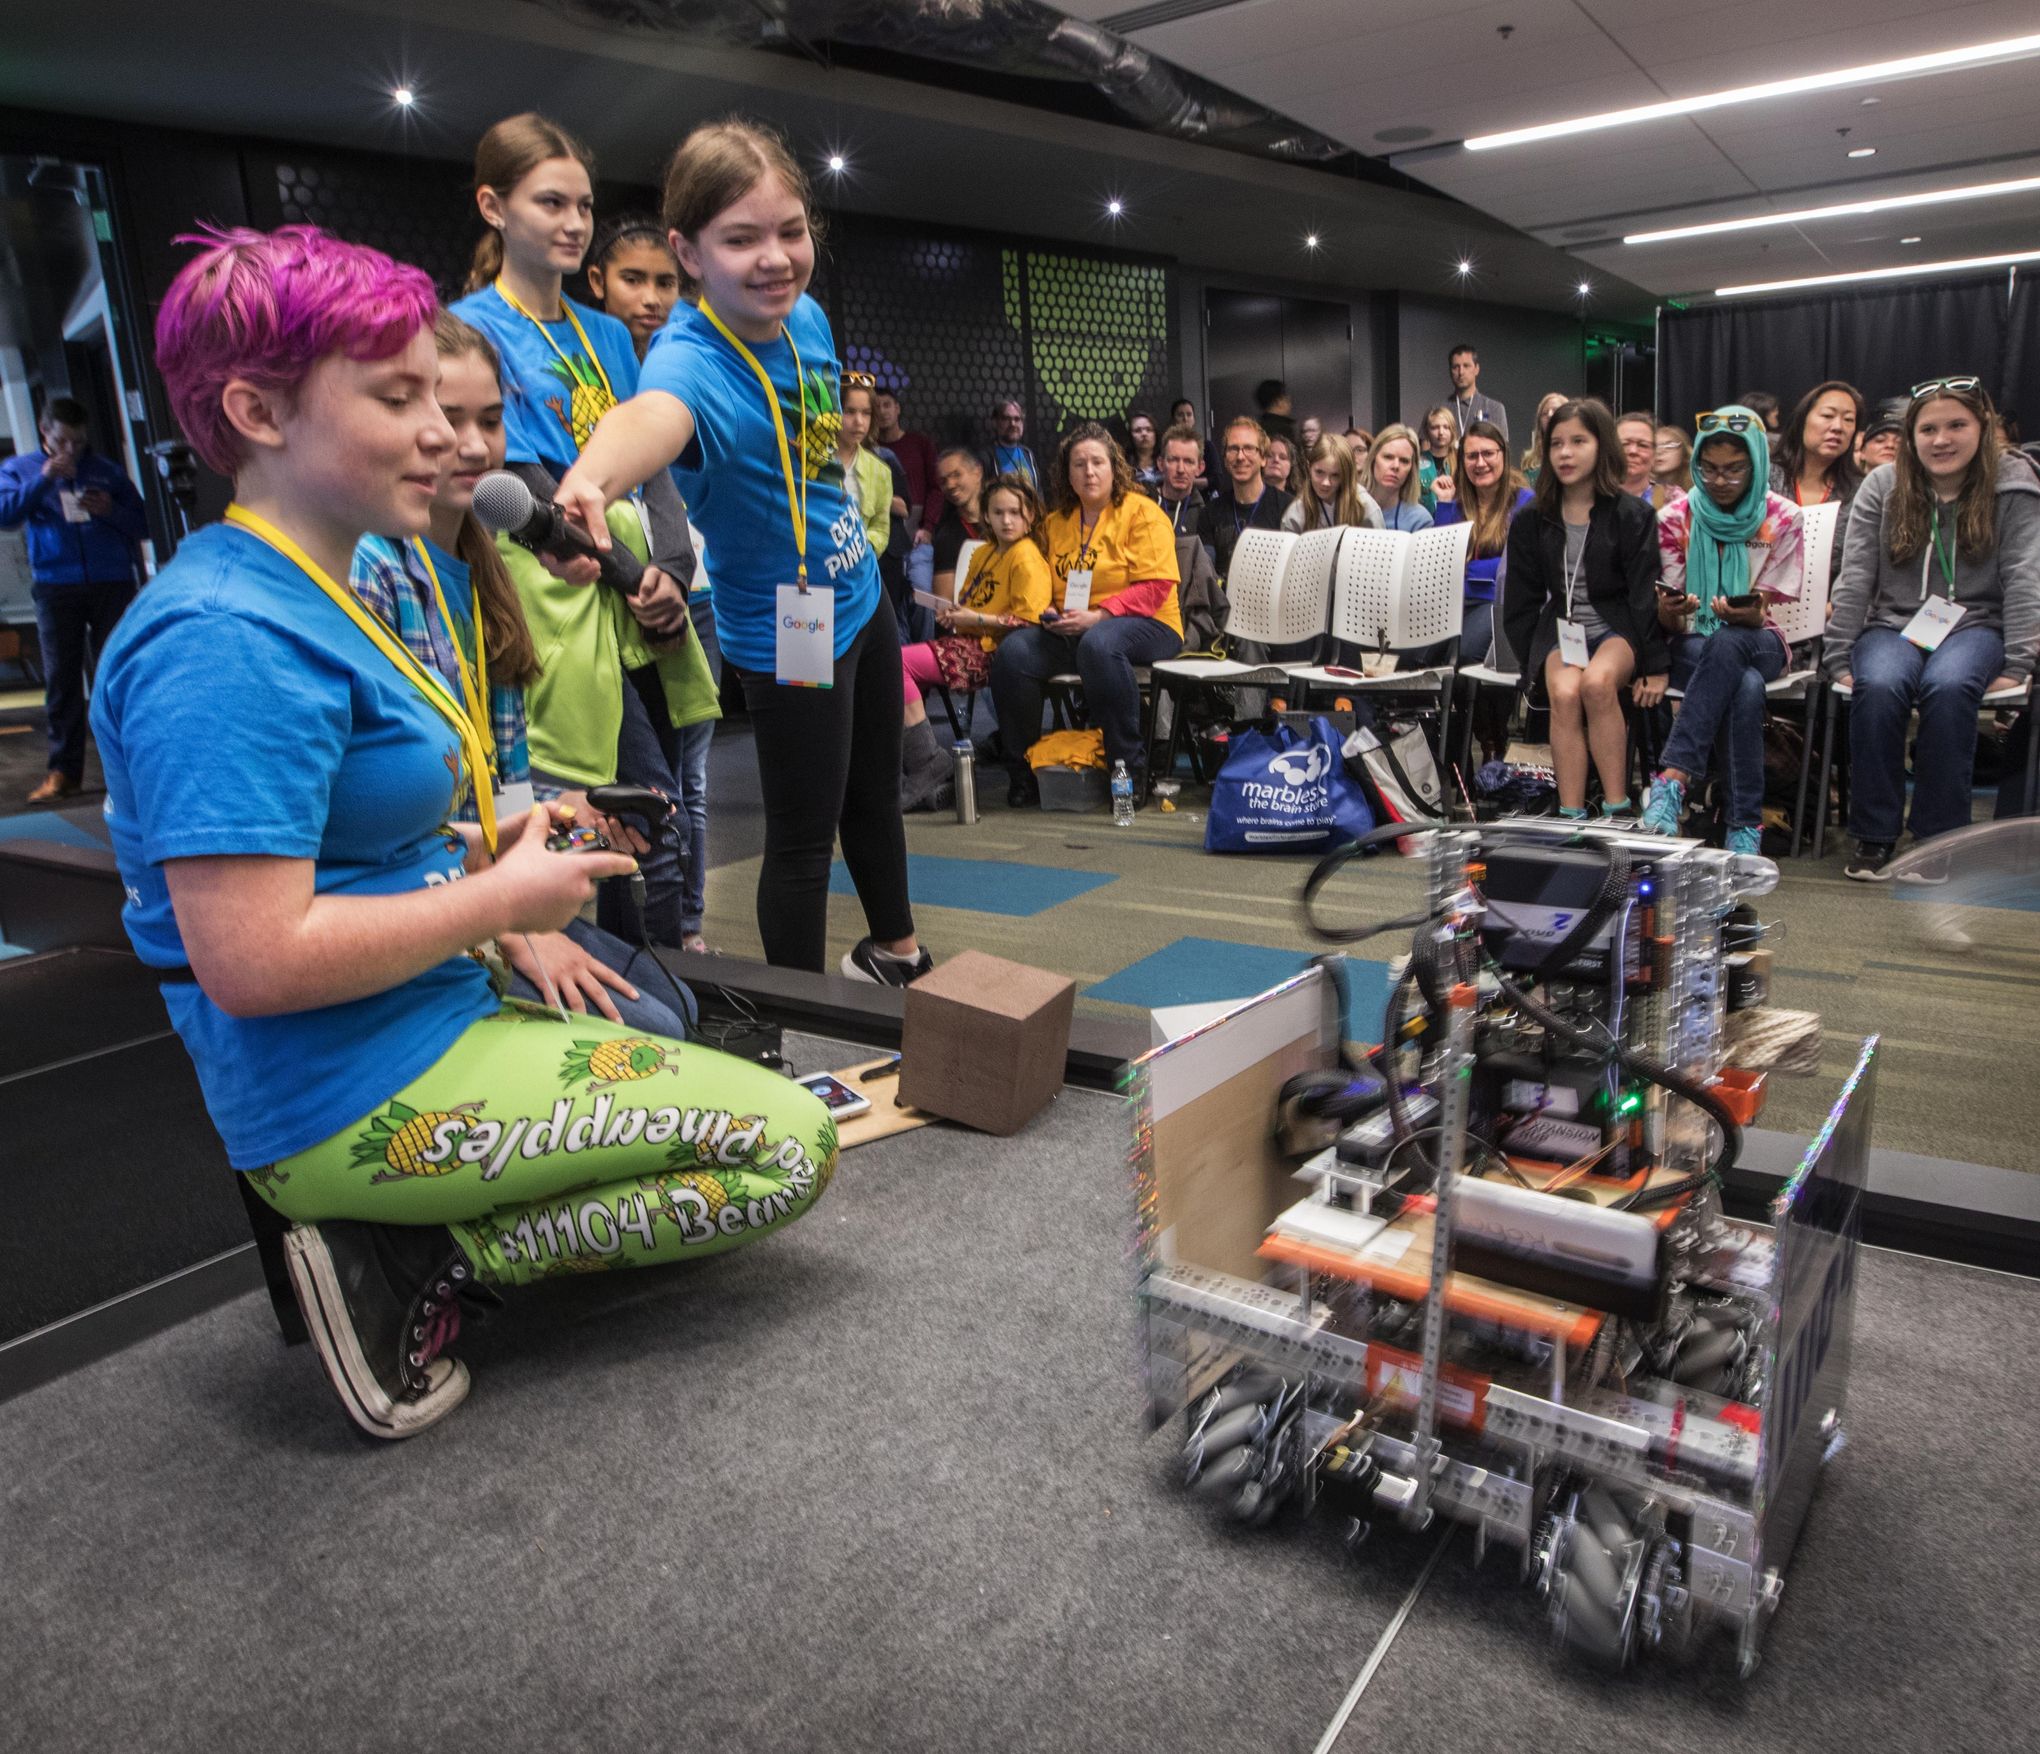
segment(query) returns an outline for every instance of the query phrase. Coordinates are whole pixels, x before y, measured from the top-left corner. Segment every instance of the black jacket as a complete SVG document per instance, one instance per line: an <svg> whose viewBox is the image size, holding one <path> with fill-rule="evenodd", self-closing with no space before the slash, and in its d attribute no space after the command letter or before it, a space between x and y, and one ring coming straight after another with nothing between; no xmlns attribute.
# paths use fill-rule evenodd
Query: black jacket
<svg viewBox="0 0 2040 1754"><path fill-rule="evenodd" d="M1279 530L1281 517L1291 502L1291 496L1286 492L1265 486L1260 497L1250 510L1242 508L1232 496L1229 481L1227 491L1217 492L1207 499L1199 513L1198 535L1213 552L1217 572L1222 579L1227 574L1232 553L1240 535L1248 529Z"/></svg>
<svg viewBox="0 0 2040 1754"><path fill-rule="evenodd" d="M1666 674L1669 670L1670 650L1656 613L1656 589L1661 569L1656 510L1635 496L1620 494L1595 500L1582 559L1581 585L1603 619L1635 651L1637 676ZM1533 691L1541 689L1546 658L1557 646L1557 624L1565 605L1564 526L1527 508L1510 523L1502 607L1503 622L1511 650L1524 656L1522 676Z"/></svg>

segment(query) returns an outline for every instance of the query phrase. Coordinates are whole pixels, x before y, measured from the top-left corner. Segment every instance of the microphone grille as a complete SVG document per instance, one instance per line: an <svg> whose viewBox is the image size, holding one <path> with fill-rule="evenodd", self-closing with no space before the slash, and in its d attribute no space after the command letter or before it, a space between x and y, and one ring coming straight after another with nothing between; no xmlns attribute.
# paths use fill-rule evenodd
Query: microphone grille
<svg viewBox="0 0 2040 1754"><path fill-rule="evenodd" d="M479 521L493 532L503 533L522 528L531 518L536 504L529 487L517 476L507 471L493 471L484 475L476 485L472 500L472 510Z"/></svg>

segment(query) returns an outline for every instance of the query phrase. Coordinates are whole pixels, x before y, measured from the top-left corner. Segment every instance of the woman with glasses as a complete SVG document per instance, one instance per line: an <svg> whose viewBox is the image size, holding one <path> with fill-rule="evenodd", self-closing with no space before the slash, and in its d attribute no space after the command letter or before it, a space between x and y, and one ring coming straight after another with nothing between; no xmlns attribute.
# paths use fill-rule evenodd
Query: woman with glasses
<svg viewBox="0 0 2040 1754"><path fill-rule="evenodd" d="M1919 842L1969 824L1978 710L1986 693L2028 683L2040 652L2040 481L2000 447L1991 401L1974 375L1927 380L1913 388L1896 462L1872 469L1855 496L1826 638L1824 663L1833 680L1850 687L1851 831L1859 845L1844 874L1858 881L1883 881L1905 818L1906 732L1917 710L1910 828ZM1942 881L1946 866L1908 872L1914 881Z"/></svg>
<svg viewBox="0 0 2040 1754"><path fill-rule="evenodd" d="M1653 466L1653 486L1660 490L1654 497L1654 502L1669 506L1676 495L1691 491L1693 486L1692 465L1693 446L1684 429L1674 424L1662 424L1656 430Z"/></svg>
<svg viewBox="0 0 2040 1754"><path fill-rule="evenodd" d="M1766 685L1782 674L1790 652L1771 615L1774 605L1797 596L1800 585L1801 516L1792 501L1768 490L1770 455L1766 429L1754 411L1732 406L1699 417L1698 489L1667 506L1657 520L1662 571L1658 612L1671 644L1671 680L1685 695L1641 824L1648 833L1681 834L1689 788L1706 776L1710 755L1717 756L1726 796L1727 849L1739 853L1760 852L1764 776L1763 729Z"/></svg>

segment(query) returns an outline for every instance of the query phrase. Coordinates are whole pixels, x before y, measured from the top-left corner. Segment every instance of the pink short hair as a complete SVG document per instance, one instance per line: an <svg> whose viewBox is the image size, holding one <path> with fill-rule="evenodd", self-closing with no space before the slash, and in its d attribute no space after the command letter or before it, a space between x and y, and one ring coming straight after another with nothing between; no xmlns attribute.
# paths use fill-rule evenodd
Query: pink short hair
<svg viewBox="0 0 2040 1754"><path fill-rule="evenodd" d="M155 330L156 358L176 419L204 463L231 476L242 462L242 443L223 412L222 391L236 377L274 393L292 394L319 360L336 352L356 361L390 358L434 320L438 297L425 272L311 226L286 226L268 234L249 228L212 228L176 239L202 248L178 273L158 313Z"/></svg>

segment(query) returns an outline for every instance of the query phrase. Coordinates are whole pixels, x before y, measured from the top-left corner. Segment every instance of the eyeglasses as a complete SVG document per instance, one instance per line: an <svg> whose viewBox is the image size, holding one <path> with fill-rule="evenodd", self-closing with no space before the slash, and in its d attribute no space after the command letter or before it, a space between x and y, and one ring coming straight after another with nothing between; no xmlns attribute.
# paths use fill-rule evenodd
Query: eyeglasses
<svg viewBox="0 0 2040 1754"><path fill-rule="evenodd" d="M1706 412L1697 416L1696 427L1700 433L1720 431L1741 434L1754 429L1761 429L1762 423L1755 415L1741 412L1729 414Z"/></svg>
<svg viewBox="0 0 2040 1754"><path fill-rule="evenodd" d="M1243 455L1263 455L1261 446L1255 444L1229 445L1224 448L1224 454L1228 456Z"/></svg>
<svg viewBox="0 0 2040 1754"><path fill-rule="evenodd" d="M1701 481L1721 483L1725 485L1735 481L1748 479L1752 472L1751 466L1747 460L1723 466L1700 464L1696 470L1696 474Z"/></svg>
<svg viewBox="0 0 2040 1754"><path fill-rule="evenodd" d="M1974 392L1980 388L1981 379L1973 374L1928 380L1913 386L1910 392L1911 400L1918 401L1941 392Z"/></svg>
<svg viewBox="0 0 2040 1754"><path fill-rule="evenodd" d="M846 371L841 374L841 385L846 388L861 388L869 390L876 390L876 375L866 372Z"/></svg>

